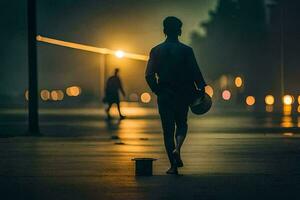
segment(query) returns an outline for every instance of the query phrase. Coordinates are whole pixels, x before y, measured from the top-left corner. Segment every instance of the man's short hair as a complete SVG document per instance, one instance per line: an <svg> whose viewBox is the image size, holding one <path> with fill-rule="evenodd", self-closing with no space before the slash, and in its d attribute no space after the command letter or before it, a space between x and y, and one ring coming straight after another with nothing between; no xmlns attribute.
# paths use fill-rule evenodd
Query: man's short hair
<svg viewBox="0 0 300 200"><path fill-rule="evenodd" d="M176 17L172 16L169 16L165 18L163 22L164 32L167 35L180 35L182 26L182 21Z"/></svg>

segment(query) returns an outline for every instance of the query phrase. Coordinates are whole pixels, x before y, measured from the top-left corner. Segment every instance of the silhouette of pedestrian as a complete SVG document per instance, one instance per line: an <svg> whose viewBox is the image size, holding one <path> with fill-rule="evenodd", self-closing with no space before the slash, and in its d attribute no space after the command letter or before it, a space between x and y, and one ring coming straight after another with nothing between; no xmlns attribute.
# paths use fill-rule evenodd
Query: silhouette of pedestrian
<svg viewBox="0 0 300 200"><path fill-rule="evenodd" d="M118 74L119 73L119 69L117 67L113 76L109 77L106 83L105 94L105 98L104 96L103 102L108 104L108 107L106 108L107 118L109 121L111 118L111 116L109 112L112 105L115 103L117 106L119 114L121 120L125 118L125 116L121 114L120 105L120 101L119 92L120 90L122 94L125 98L125 93L123 88L121 80Z"/></svg>
<svg viewBox="0 0 300 200"><path fill-rule="evenodd" d="M185 139L188 127L187 122L187 118L189 107L193 100L197 91L195 84L202 95L204 95L204 88L206 85L194 55L192 48L180 42L177 37L181 35L182 22L177 18L169 15L163 22L164 32L167 38L164 42L151 49L150 56L145 74L147 83L151 89L157 96L157 102L163 130L165 147L171 166L166 173L169 174L178 174L177 167L183 167L183 163L181 159L180 152L181 147ZM176 143L174 140L175 136Z"/></svg>

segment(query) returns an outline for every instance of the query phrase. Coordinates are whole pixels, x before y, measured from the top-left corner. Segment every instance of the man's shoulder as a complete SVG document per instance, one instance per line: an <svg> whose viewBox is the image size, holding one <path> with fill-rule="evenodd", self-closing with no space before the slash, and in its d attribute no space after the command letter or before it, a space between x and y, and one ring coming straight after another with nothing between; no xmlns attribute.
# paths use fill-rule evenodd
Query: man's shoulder
<svg viewBox="0 0 300 200"><path fill-rule="evenodd" d="M183 49L190 50L188 51L192 50L192 47L189 46L181 42L179 42L180 45Z"/></svg>
<svg viewBox="0 0 300 200"><path fill-rule="evenodd" d="M151 52L155 52L156 51L164 46L164 42L161 43L155 46L151 49Z"/></svg>
<svg viewBox="0 0 300 200"><path fill-rule="evenodd" d="M163 42L155 46L151 49L151 52L159 51L159 50L164 48L169 45L169 43ZM176 43L178 47L184 50L188 51L192 51L192 47L189 46L181 42L177 42L179 43Z"/></svg>

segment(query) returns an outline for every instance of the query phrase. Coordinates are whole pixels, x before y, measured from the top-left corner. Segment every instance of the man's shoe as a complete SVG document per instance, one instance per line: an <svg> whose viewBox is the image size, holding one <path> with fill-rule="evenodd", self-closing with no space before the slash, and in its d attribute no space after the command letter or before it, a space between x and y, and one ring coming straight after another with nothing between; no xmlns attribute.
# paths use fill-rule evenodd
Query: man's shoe
<svg viewBox="0 0 300 200"><path fill-rule="evenodd" d="M172 166L169 170L166 171L167 174L176 175L178 175L178 171L176 166Z"/></svg>
<svg viewBox="0 0 300 200"><path fill-rule="evenodd" d="M177 151L176 148L173 152L174 159L177 166L178 167L183 167L184 165L182 160L181 159L179 151Z"/></svg>

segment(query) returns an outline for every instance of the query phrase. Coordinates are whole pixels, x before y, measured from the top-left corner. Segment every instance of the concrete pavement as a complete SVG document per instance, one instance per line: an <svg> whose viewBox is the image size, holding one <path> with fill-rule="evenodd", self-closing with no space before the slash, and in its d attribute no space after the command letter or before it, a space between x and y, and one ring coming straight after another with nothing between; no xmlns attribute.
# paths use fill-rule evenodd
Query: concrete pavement
<svg viewBox="0 0 300 200"><path fill-rule="evenodd" d="M163 145L160 123L155 109L129 110L125 111L129 118L120 122L116 119L111 123L106 123L103 119L103 114L89 110L71 110L64 112L41 113L41 127L44 137L26 137L22 136L12 137L16 133L20 133L26 129L26 119L23 113L1 113L0 162L0 199L99 199L150 199L299 199L300 179L300 138L298 134L297 116L291 116L290 127L282 127L282 116L257 116L241 114L231 115L222 115L210 114L202 118L191 117L189 134L182 150L182 155L185 167L179 170L180 176L165 175L168 163ZM151 157L159 159L154 164L154 177L134 177L134 163L130 160L135 157ZM116 136L120 139L110 139Z"/></svg>

